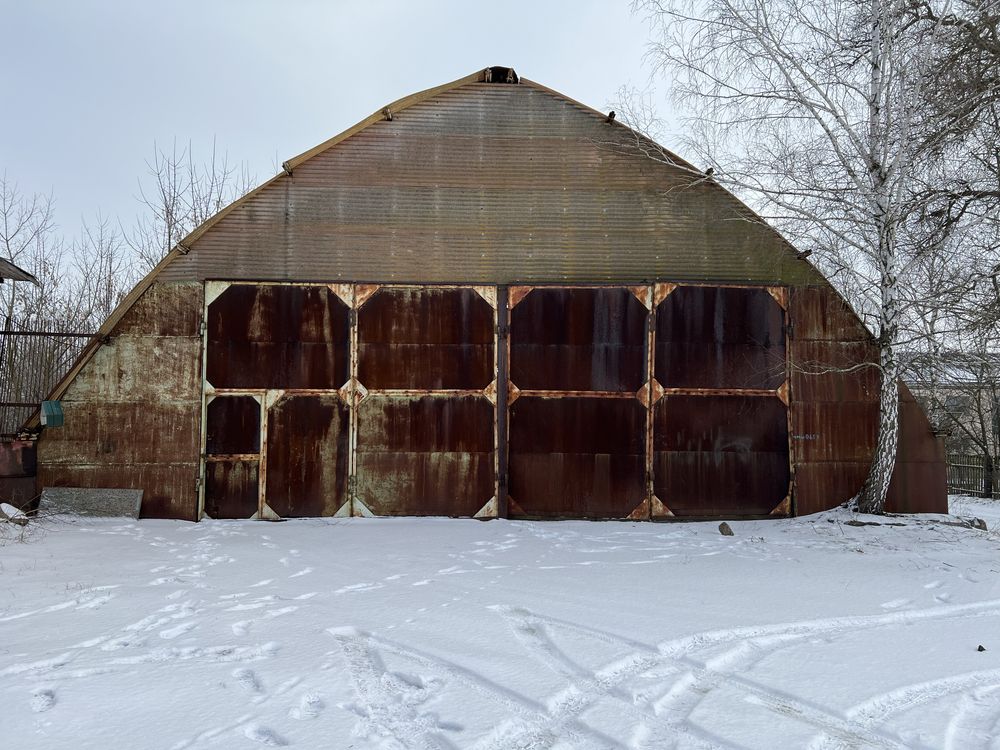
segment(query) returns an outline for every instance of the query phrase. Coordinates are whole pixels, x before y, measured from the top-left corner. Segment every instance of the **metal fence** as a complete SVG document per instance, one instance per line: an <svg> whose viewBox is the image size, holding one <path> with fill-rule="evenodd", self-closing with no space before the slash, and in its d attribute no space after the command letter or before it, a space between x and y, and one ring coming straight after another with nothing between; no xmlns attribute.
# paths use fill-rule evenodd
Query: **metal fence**
<svg viewBox="0 0 1000 750"><path fill-rule="evenodd" d="M95 334L70 330L33 330L20 326L15 322L8 322L7 326L0 330L0 439L14 436L71 366Z"/></svg>
<svg viewBox="0 0 1000 750"><path fill-rule="evenodd" d="M950 454L948 458L947 472L949 493L996 499L1000 498L1000 478L995 471L987 471L985 456L976 454Z"/></svg>

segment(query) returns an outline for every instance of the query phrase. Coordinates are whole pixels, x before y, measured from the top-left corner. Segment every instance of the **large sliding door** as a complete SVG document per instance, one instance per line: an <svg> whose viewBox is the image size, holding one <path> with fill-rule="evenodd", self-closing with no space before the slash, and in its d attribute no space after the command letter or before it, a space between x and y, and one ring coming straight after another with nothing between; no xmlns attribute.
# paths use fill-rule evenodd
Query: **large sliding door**
<svg viewBox="0 0 1000 750"><path fill-rule="evenodd" d="M790 514L785 289L659 284L577 287L490 287L208 282L206 289L203 509L207 516L240 518L342 515L420 515L607 518L645 518L785 515Z"/></svg>

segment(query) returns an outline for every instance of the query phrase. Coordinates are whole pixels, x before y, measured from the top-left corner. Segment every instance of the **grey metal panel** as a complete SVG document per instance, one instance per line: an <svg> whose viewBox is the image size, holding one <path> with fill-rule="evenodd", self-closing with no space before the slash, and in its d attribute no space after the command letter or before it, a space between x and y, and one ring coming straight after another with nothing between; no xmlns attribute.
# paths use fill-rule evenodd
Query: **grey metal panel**
<svg viewBox="0 0 1000 750"><path fill-rule="evenodd" d="M232 279L385 281L467 283L640 281L652 278L786 284L820 281L810 264L798 260L776 233L751 218L749 211L714 182L701 180L692 186L685 171L656 163L633 152L633 134L572 102L535 86L470 83L409 107L390 120L375 123L296 167L292 176L281 178L238 206L193 243L192 252L176 259L161 272L161 280L224 278Z"/></svg>

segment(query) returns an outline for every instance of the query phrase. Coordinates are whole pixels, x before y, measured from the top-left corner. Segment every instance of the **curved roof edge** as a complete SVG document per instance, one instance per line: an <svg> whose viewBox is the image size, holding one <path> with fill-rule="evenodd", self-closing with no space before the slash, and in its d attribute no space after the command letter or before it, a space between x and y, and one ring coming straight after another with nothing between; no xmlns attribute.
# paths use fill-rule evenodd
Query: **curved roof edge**
<svg viewBox="0 0 1000 750"><path fill-rule="evenodd" d="M191 245L225 217L277 181L290 177L298 166L377 122L440 94L469 84L487 82L492 71L499 68L490 66L449 82L408 95L392 102L340 133L310 149L284 162L280 172L229 204L193 230L168 251L155 267L140 280L115 308L103 323L67 373L51 391L47 400L58 400L125 314L152 285L161 271L177 257L185 255L192 251ZM514 73L514 85L529 85L561 99L593 116L605 119L607 115L560 92L525 78L518 78ZM625 123L616 120L617 125L634 133L636 137L650 142L679 168L697 175L704 175L696 167ZM751 216L772 232L793 252L793 247L779 232L730 191L712 180L712 184L728 195ZM37 411L24 424L22 429L31 430L39 425L39 415ZM513 68L501 68L512 72ZM824 278L817 270L818 277Z"/></svg>

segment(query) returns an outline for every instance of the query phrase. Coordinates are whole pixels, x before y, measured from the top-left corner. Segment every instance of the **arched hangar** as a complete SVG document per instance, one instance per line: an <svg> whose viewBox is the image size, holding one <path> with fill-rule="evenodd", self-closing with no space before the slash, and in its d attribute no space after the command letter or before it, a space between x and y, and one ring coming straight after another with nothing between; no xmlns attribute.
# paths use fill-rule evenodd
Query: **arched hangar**
<svg viewBox="0 0 1000 750"><path fill-rule="evenodd" d="M37 442L37 485L143 489L143 515L186 519L366 515L643 519L790 516L835 507L859 491L873 453L877 421L877 370L856 364L878 360L871 335L817 270L730 193L677 157L655 160L642 153L645 141L619 122L504 68L494 67L401 100L284 165L283 172L222 211L178 244L124 301L52 396L62 402L65 425L43 431ZM901 448L887 506L890 511L946 512L943 449L919 407L902 384Z"/></svg>

